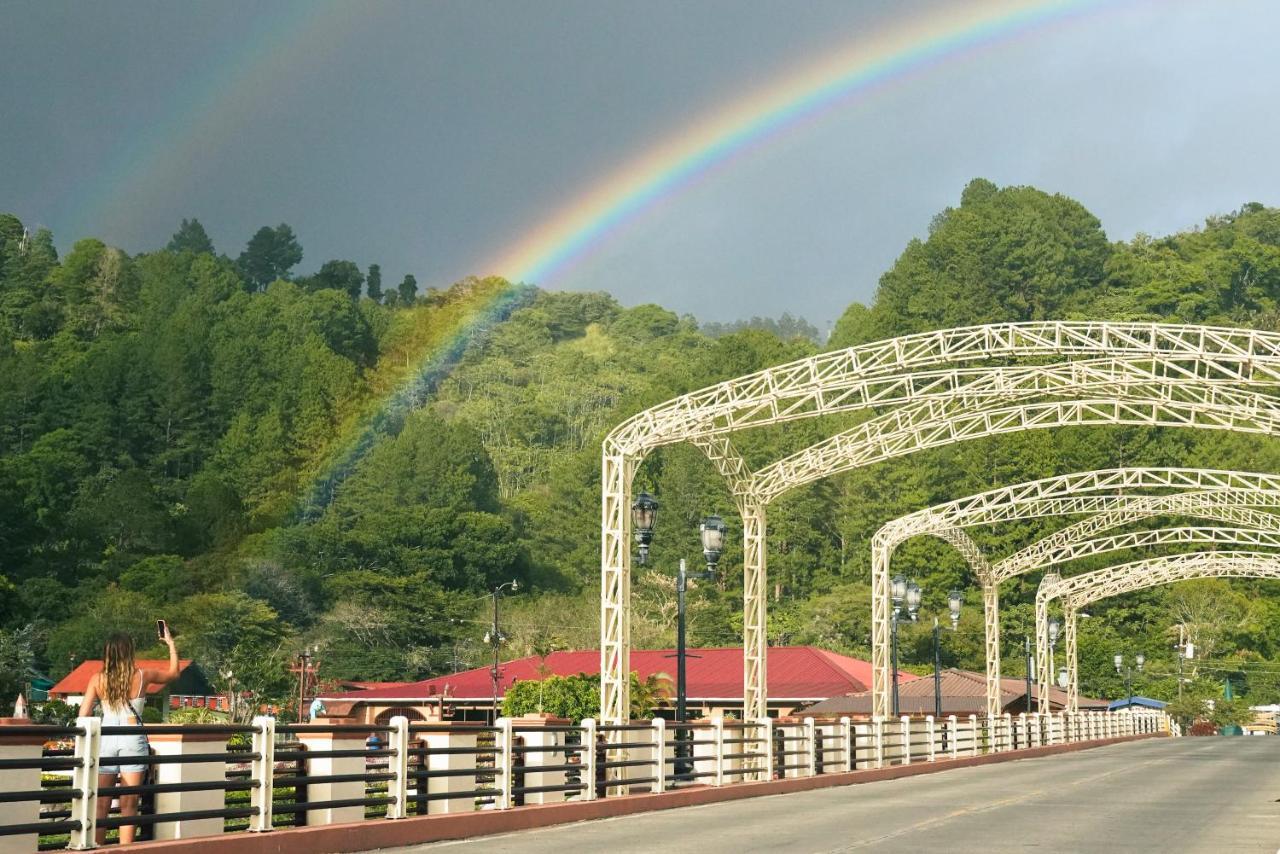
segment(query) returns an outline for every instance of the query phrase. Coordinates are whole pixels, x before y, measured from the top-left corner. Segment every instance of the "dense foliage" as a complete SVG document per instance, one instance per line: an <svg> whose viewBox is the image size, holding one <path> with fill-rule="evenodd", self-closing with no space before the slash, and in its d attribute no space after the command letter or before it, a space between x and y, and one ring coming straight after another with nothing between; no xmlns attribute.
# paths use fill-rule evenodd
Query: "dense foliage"
<svg viewBox="0 0 1280 854"><path fill-rule="evenodd" d="M235 259L217 254L198 220L184 220L166 249L134 256L87 238L59 258L48 231L28 234L15 216L0 217L0 712L30 668L57 676L98 651L107 631L128 630L145 649L154 646L153 619L165 616L214 682L275 700L289 697L288 663L303 646L315 646L324 678L415 679L481 661L488 588L515 577L524 591L504 605L511 654L597 644L599 440L621 418L684 391L816 351L817 330L791 316L710 327L650 304L627 309L603 293L549 293L487 278L420 294L412 274L384 285L382 269L335 258L309 276L289 277L304 253L290 226L263 227ZM1280 290L1280 211L1251 204L1184 234L1111 243L1096 218L1069 198L977 180L885 274L871 306L851 305L831 332L830 348L941 326L1042 318L1160 319L1275 328ZM866 655L869 631L868 539L889 518L932 503L1032 477L1120 464L1189 464L1268 471L1280 469L1274 442L1231 434L1130 428L1080 428L973 441L856 471L786 495L770 511L771 637ZM1110 662L1114 652L1145 652L1150 664L1135 690L1154 697L1176 694L1171 626L1182 621L1208 658L1193 663L1196 677L1234 675L1238 691L1259 702L1280 700L1280 588L1266 583L1198 582L1133 594L1100 604L1080 630L1085 690L1114 696L1124 689ZM635 573L633 644L670 644L674 633L673 563L697 553L696 522L709 511L733 518L731 497L697 450L674 446L648 459L637 480L662 500L651 564ZM691 641L702 644L739 643L741 580L728 572L691 595ZM937 541L906 543L896 563L926 587L926 615L943 612L950 587L972 587L959 557ZM1006 672L1021 673L1020 640L1032 621L1033 576L1005 592ZM946 636L945 663L981 668L980 599L970 593L958 632ZM815 440L815 424L745 436L741 449L756 463ZM1005 554L1062 523L1059 519L979 532L991 554ZM931 662L927 619L903 630L907 663ZM504 294L503 310L477 325L472 318ZM407 404L388 408L388 401L409 382L416 391ZM426 354L442 354L429 377L417 376ZM723 565L741 561L736 536Z"/></svg>

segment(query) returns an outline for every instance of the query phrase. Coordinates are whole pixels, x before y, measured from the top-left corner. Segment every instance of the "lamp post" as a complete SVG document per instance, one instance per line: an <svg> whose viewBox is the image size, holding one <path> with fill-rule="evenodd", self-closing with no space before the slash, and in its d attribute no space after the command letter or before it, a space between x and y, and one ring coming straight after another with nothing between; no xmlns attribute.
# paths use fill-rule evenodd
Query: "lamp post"
<svg viewBox="0 0 1280 854"><path fill-rule="evenodd" d="M1132 676L1134 668L1126 665L1123 654L1116 653L1113 660L1117 674L1124 673L1128 708L1132 709L1133 696L1132 691ZM1136 669L1140 672L1142 671L1145 663L1145 657L1142 653L1138 653L1135 657Z"/></svg>
<svg viewBox="0 0 1280 854"><path fill-rule="evenodd" d="M499 617L499 603L504 591L509 588L512 593L517 592L519 588L517 579L495 587L491 592L493 611L492 624L490 630L484 636L484 643L489 644L492 650L491 680L493 721L499 717L500 657L501 644L507 640L500 630Z"/></svg>
<svg viewBox="0 0 1280 854"><path fill-rule="evenodd" d="M683 557L679 562L677 578L677 692L676 721L685 722L687 718L687 687L686 596L688 579L714 580L719 559L723 551L727 526L719 515L711 515L704 518L699 527L706 570L690 573ZM659 504L649 493L639 493L631 506L634 534L638 547L640 564L647 563L649 546L653 538L653 529ZM677 733L677 774L687 773L688 765L687 741Z"/></svg>
<svg viewBox="0 0 1280 854"><path fill-rule="evenodd" d="M941 685L940 637L941 632L938 620L935 616L933 627L934 664L935 722L942 718ZM952 632L957 631L961 605L963 601L963 595L957 588L950 591L948 601Z"/></svg>
<svg viewBox="0 0 1280 854"><path fill-rule="evenodd" d="M1031 642L1029 636L1024 636L1026 674L1025 680L1026 702L1026 711L1028 715L1033 714L1032 704L1031 689L1033 663Z"/></svg>
<svg viewBox="0 0 1280 854"><path fill-rule="evenodd" d="M1051 617L1048 621L1047 627L1048 633L1048 668L1045 675L1046 682L1048 682L1055 670L1055 653L1056 645L1061 629L1061 622L1055 617ZM1043 711L1047 712L1051 709L1047 707Z"/></svg>
<svg viewBox="0 0 1280 854"><path fill-rule="evenodd" d="M892 684L893 714L897 718L900 714L899 681L898 677L899 645L898 637L899 615L905 603L909 617L913 622L917 619L918 611L923 591L914 580L909 581L901 575L897 575L891 580L892 615L891 619L892 663Z"/></svg>

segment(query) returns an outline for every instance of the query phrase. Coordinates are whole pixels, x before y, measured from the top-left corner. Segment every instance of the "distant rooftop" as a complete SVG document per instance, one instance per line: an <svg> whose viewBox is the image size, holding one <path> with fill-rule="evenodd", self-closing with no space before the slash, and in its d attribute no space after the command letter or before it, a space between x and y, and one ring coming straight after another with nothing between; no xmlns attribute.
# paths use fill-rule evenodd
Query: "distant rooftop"
<svg viewBox="0 0 1280 854"><path fill-rule="evenodd" d="M870 688L871 663L812 646L769 647L767 653L768 696L771 700L808 702ZM400 683L348 693L324 694L325 700L420 700L445 696L458 700L482 700L492 697L490 667L481 667L416 682ZM741 700L743 695L743 648L689 648L687 663L688 696L692 700ZM551 652L544 660L534 655L501 663L499 693L504 693L515 681L543 679L545 675L594 675L600 673L600 652L593 650ZM642 680L659 674L673 679L676 672L676 654L674 649L631 650L630 667ZM900 673L902 685L919 678L911 674Z"/></svg>

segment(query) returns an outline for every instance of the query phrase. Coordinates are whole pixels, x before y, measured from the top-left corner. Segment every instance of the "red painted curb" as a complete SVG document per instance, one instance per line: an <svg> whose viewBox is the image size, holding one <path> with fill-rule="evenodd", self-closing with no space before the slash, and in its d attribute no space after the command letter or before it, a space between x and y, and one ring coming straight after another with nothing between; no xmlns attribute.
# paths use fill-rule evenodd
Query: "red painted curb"
<svg viewBox="0 0 1280 854"><path fill-rule="evenodd" d="M179 851L211 854L338 854L497 834L581 821L763 796L866 783L1071 752L1127 742L1163 737L1163 733L1055 745L1009 752L801 778L736 784L723 787L697 787L661 793L631 795L592 801L528 806L508 810L447 814L273 831L268 833L237 832L229 835L139 843L132 847L140 851L157 852Z"/></svg>

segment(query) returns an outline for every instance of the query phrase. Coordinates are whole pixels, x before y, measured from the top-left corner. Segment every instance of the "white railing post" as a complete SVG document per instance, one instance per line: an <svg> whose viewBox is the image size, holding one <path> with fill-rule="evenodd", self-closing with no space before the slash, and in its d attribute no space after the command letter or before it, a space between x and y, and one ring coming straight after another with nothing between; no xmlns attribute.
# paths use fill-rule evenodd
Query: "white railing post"
<svg viewBox="0 0 1280 854"><path fill-rule="evenodd" d="M251 751L257 757L251 761L250 777L255 786L251 789L251 807L256 811L250 818L249 831L254 832L265 832L273 829L274 756L275 740L275 718L270 716L257 716L252 719L254 730L251 739Z"/></svg>
<svg viewBox="0 0 1280 854"><path fill-rule="evenodd" d="M935 721L933 715L929 715L925 717L928 748L927 755L927 761L932 762L936 761L936 740Z"/></svg>
<svg viewBox="0 0 1280 854"><path fill-rule="evenodd" d="M389 766L388 771L395 776L388 782L388 796L393 799L387 808L386 819L402 819L408 816L409 778L408 748L409 744L409 722L406 716L394 716L390 721L391 731L388 735L388 746L392 753L388 760Z"/></svg>
<svg viewBox="0 0 1280 854"><path fill-rule="evenodd" d="M660 793L666 790L666 769L665 765L666 749L666 734L665 719L655 716L651 721L653 742L655 746L654 752L655 780L652 791Z"/></svg>
<svg viewBox="0 0 1280 854"><path fill-rule="evenodd" d="M775 761L773 731L774 719L767 716L755 719L763 740L763 756L764 766L760 770L758 778L761 781L768 781L772 779Z"/></svg>
<svg viewBox="0 0 1280 854"><path fill-rule="evenodd" d="M954 759L958 758L958 718L954 715L949 715L947 719L947 724L949 732L949 743L951 758Z"/></svg>
<svg viewBox="0 0 1280 854"><path fill-rule="evenodd" d="M512 719L508 717L500 717L495 722L495 769L499 793L494 807L501 810L509 809L513 806L514 766Z"/></svg>
<svg viewBox="0 0 1280 854"><path fill-rule="evenodd" d="M1011 713L1005 712L1002 717L1003 721L1004 735L1005 740L1003 749L1007 751L1014 749L1013 719Z"/></svg>
<svg viewBox="0 0 1280 854"><path fill-rule="evenodd" d="M878 716L873 716L872 721L872 732L875 768L878 769L884 767L885 761L884 736L884 719Z"/></svg>
<svg viewBox="0 0 1280 854"><path fill-rule="evenodd" d="M96 847L95 837L98 766L101 735L101 719L94 717L79 717L75 725L83 732L75 737L74 752L77 764L72 773L72 787L81 791L81 796L72 801L70 819L79 823L79 828L71 831L68 847L73 850L88 850Z"/></svg>
<svg viewBox="0 0 1280 854"><path fill-rule="evenodd" d="M807 776L817 776L818 754L818 748L815 722L812 717L807 717L802 720L804 734L807 746Z"/></svg>
<svg viewBox="0 0 1280 854"><path fill-rule="evenodd" d="M841 734L842 741L844 746L844 771L849 772L855 769L856 735L851 719L847 716L842 716L839 720L838 730Z"/></svg>
<svg viewBox="0 0 1280 854"><path fill-rule="evenodd" d="M900 764L908 766L911 762L911 729L910 718L903 714L900 718L900 738L901 742L900 751Z"/></svg>
<svg viewBox="0 0 1280 854"><path fill-rule="evenodd" d="M580 771L581 781L584 786L581 797L586 801L595 800L597 796L596 778L597 754L596 748L597 736L597 724L595 719L588 718L581 721L581 734Z"/></svg>
<svg viewBox="0 0 1280 854"><path fill-rule="evenodd" d="M980 748L978 734L977 718L976 714L969 715L969 723L972 741L971 746L971 755L978 756Z"/></svg>
<svg viewBox="0 0 1280 854"><path fill-rule="evenodd" d="M1027 720L1027 716L1026 712L1020 712L1018 716L1018 741L1019 747L1024 749L1030 747L1030 728Z"/></svg>
<svg viewBox="0 0 1280 854"><path fill-rule="evenodd" d="M712 785L718 787L724 785L725 755L723 717L717 716L711 719L711 728L713 759L713 770Z"/></svg>

